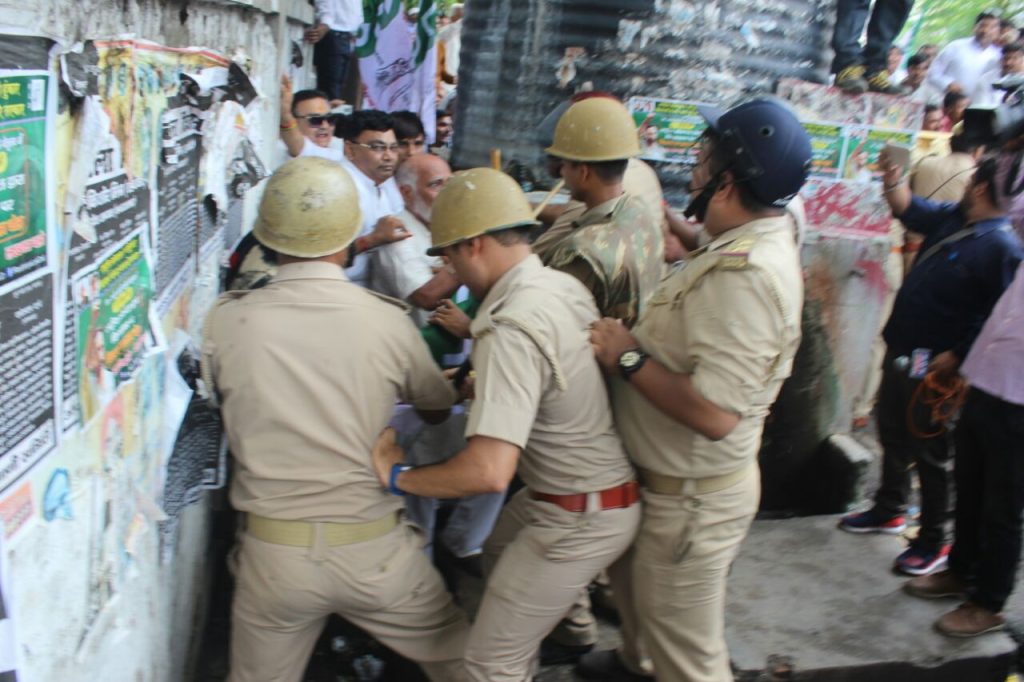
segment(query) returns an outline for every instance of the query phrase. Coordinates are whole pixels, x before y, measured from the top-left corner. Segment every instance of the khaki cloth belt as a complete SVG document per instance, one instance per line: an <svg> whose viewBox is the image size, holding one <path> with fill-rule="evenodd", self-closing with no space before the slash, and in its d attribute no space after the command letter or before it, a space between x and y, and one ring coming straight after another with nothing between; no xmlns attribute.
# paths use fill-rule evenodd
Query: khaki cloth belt
<svg viewBox="0 0 1024 682"><path fill-rule="evenodd" d="M246 515L246 532L255 538L273 544L303 547L312 547L316 538L315 529L319 525L324 543L329 546L339 546L368 541L383 536L398 525L398 513L392 513L374 521L361 523L347 523L292 521L273 519L256 515L251 513Z"/></svg>
<svg viewBox="0 0 1024 682"><path fill-rule="evenodd" d="M723 490L745 479L756 465L752 464L743 467L733 472L719 476L691 479L672 476L656 473L646 469L638 468L638 477L643 487L655 493L668 495L701 494L711 493Z"/></svg>

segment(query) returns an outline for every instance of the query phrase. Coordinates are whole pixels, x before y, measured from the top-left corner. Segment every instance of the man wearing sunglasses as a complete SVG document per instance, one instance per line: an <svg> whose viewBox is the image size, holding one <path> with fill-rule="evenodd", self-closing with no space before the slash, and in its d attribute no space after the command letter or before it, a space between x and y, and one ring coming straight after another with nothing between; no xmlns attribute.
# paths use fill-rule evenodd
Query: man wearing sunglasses
<svg viewBox="0 0 1024 682"><path fill-rule="evenodd" d="M340 163L344 157L343 143L335 137L335 117L329 113L329 104L326 94L317 90L302 90L293 94L291 80L284 74L281 83L280 108L280 135L287 152L288 159L303 156L317 156Z"/></svg>

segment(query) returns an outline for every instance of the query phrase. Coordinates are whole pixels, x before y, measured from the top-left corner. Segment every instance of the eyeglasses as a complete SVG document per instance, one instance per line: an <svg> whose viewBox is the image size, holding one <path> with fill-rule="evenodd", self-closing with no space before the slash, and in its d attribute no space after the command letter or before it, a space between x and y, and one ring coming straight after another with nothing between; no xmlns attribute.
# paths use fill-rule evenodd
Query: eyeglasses
<svg viewBox="0 0 1024 682"><path fill-rule="evenodd" d="M304 115L302 116L295 116L295 118L304 120L313 127L319 127L326 123L332 125L334 124L334 115Z"/></svg>
<svg viewBox="0 0 1024 682"><path fill-rule="evenodd" d="M395 153L400 149L400 145L397 143L390 144L390 145L379 142L365 143L354 141L351 142L354 144L360 146L378 154L388 151Z"/></svg>

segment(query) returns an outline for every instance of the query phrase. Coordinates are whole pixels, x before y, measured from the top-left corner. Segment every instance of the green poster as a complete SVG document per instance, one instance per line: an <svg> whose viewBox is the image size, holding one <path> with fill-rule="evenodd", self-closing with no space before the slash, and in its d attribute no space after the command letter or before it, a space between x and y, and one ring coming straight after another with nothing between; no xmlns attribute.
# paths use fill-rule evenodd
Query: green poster
<svg viewBox="0 0 1024 682"><path fill-rule="evenodd" d="M886 144L893 144L912 149L915 141L913 131L851 126L847 127L842 179L858 182L867 182L881 179L881 172L877 165L879 154Z"/></svg>
<svg viewBox="0 0 1024 682"><path fill-rule="evenodd" d="M151 341L149 310L153 295L153 283L141 236L138 232L110 252L97 263L94 270L81 273L72 286L78 313L77 338L79 366L79 387L82 423L86 422L112 398L118 386L130 380L139 369Z"/></svg>
<svg viewBox="0 0 1024 682"><path fill-rule="evenodd" d="M0 285L46 266L47 235L46 146L48 78L44 72L0 71Z"/></svg>
<svg viewBox="0 0 1024 682"><path fill-rule="evenodd" d="M697 143L707 126L703 118L698 112L696 103L640 97L633 97L627 104L637 126L641 149L641 158L657 161L672 161L692 165L696 164Z"/></svg>
<svg viewBox="0 0 1024 682"><path fill-rule="evenodd" d="M812 151L812 162L811 175L828 179L838 179L844 139L842 127L838 125L806 122L803 125L811 139Z"/></svg>

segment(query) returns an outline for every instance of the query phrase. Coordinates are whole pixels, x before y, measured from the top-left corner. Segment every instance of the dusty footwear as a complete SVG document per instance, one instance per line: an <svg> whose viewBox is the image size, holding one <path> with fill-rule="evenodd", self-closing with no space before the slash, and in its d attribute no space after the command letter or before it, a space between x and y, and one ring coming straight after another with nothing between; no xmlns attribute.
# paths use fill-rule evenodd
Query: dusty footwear
<svg viewBox="0 0 1024 682"><path fill-rule="evenodd" d="M551 665L577 663L581 656L592 651L594 644L576 645L568 645L555 641L549 637L542 640L540 648L540 661L543 666Z"/></svg>
<svg viewBox="0 0 1024 682"><path fill-rule="evenodd" d="M580 657L576 670L577 674L584 679L593 680L602 680L628 682L636 682L654 680L652 676L635 673L628 669L623 663L615 650L602 650L589 653Z"/></svg>
<svg viewBox="0 0 1024 682"><path fill-rule="evenodd" d="M891 95L903 95L907 94L906 89L892 82L889 78L889 74L885 69L878 72L868 75L866 79L869 91Z"/></svg>
<svg viewBox="0 0 1024 682"><path fill-rule="evenodd" d="M843 530L854 533L863 534L869 533L898 534L902 533L907 527L904 516L888 517L882 515L871 508L870 510L845 516L839 521L838 527Z"/></svg>
<svg viewBox="0 0 1024 682"><path fill-rule="evenodd" d="M841 70L837 75L835 79L835 86L845 92L852 94L862 94L868 90L868 82L864 79L865 68L860 65L852 65Z"/></svg>
<svg viewBox="0 0 1024 682"><path fill-rule="evenodd" d="M953 574L950 570L946 569L929 575L918 576L904 583L903 590L909 594L921 598L928 599L955 598L966 600L966 594L967 586L965 582Z"/></svg>
<svg viewBox="0 0 1024 682"><path fill-rule="evenodd" d="M897 557L894 563L895 570L908 575L923 576L945 568L951 545L946 544L936 548L923 545L912 545Z"/></svg>
<svg viewBox="0 0 1024 682"><path fill-rule="evenodd" d="M1005 619L1002 614L993 612L967 600L956 609L940 617L935 623L936 630L945 635L952 637L968 638L1005 629Z"/></svg>

